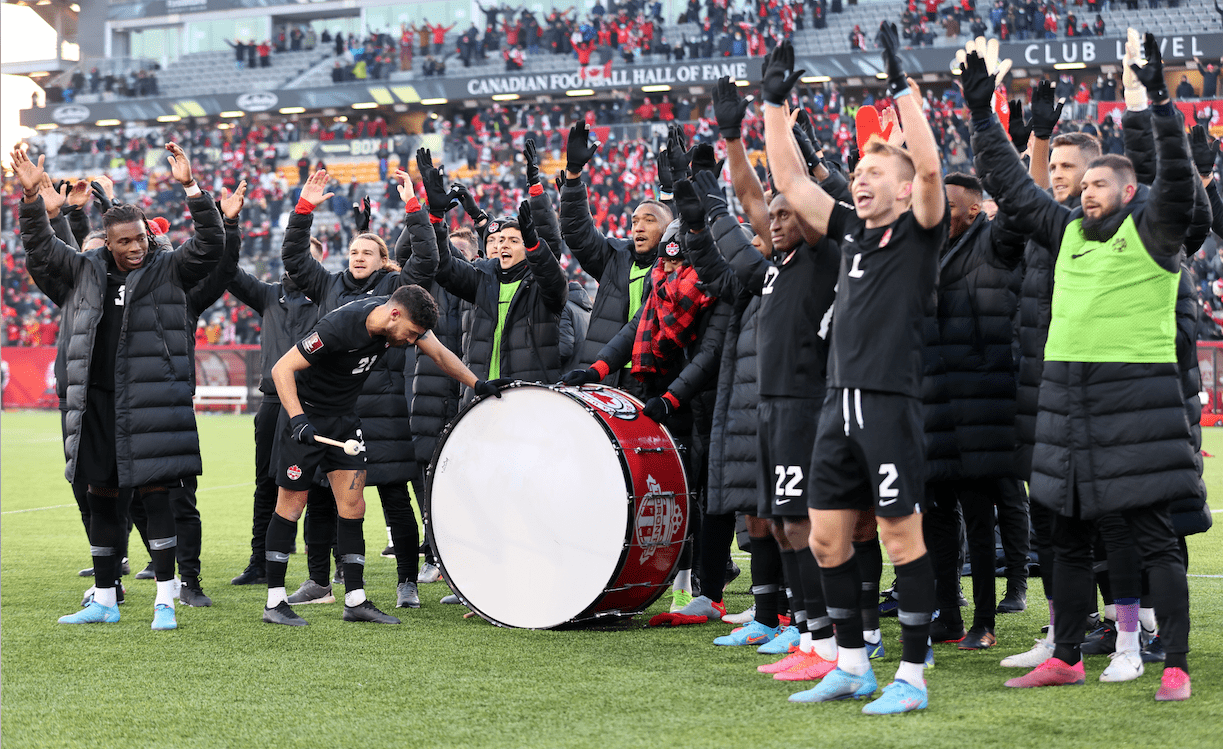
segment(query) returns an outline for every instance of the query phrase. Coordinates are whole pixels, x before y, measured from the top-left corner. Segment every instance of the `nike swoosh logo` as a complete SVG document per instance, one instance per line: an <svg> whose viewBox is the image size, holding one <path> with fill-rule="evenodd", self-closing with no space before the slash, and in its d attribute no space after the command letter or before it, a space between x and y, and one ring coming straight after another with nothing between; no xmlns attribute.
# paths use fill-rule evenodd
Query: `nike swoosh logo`
<svg viewBox="0 0 1223 749"><path fill-rule="evenodd" d="M882 500L878 503L880 507L888 506L898 501L898 499L894 498L889 500Z"/></svg>
<svg viewBox="0 0 1223 749"><path fill-rule="evenodd" d="M1072 254L1071 257L1073 259L1077 259L1082 257L1092 252L1099 247L1095 247L1082 253L1076 254Z"/></svg>
<svg viewBox="0 0 1223 749"><path fill-rule="evenodd" d="M788 498L784 499L775 499L774 503L778 505L784 504L789 502L791 500Z"/></svg>
<svg viewBox="0 0 1223 749"><path fill-rule="evenodd" d="M765 641L769 639L767 636L752 636L747 639L747 644L754 644Z"/></svg>

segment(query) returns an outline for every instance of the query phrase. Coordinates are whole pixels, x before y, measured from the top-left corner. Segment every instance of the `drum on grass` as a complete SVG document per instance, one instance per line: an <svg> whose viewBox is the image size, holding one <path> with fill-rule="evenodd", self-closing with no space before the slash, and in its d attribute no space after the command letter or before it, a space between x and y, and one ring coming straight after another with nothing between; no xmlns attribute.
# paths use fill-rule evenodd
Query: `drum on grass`
<svg viewBox="0 0 1223 749"><path fill-rule="evenodd" d="M676 444L666 429L642 414L642 403L622 391L600 386L570 387L515 383L496 398L483 398L463 410L441 435L426 481L426 528L445 578L462 601L482 617L499 626L543 629L629 616L642 612L665 591L678 561L687 530L688 488Z"/></svg>

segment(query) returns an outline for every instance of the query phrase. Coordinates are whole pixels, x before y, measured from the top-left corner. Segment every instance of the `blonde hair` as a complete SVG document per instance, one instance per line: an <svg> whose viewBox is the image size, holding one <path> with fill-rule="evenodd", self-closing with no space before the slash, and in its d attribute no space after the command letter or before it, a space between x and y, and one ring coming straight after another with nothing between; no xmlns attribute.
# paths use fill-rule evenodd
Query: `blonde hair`
<svg viewBox="0 0 1223 749"><path fill-rule="evenodd" d="M903 167L902 181L911 181L915 178L916 170L911 156L902 148L890 144L877 135L872 135L862 149L862 156L869 154L894 157L901 161Z"/></svg>
<svg viewBox="0 0 1223 749"><path fill-rule="evenodd" d="M351 241L348 249L351 251L356 242L363 239L372 241L377 245L380 256L383 261L383 268L392 272L397 272L401 270L401 266L396 262L390 258L389 250L385 241L378 234L367 232L355 236Z"/></svg>

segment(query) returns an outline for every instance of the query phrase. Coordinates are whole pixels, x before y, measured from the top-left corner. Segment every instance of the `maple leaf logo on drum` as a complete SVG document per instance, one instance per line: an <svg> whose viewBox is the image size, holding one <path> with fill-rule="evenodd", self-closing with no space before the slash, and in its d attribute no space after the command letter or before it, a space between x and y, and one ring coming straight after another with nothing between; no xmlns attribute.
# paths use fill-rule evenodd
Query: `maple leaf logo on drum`
<svg viewBox="0 0 1223 749"><path fill-rule="evenodd" d="M302 475L302 471L298 465L292 465L287 469L286 473L289 479L295 481L299 479Z"/></svg>

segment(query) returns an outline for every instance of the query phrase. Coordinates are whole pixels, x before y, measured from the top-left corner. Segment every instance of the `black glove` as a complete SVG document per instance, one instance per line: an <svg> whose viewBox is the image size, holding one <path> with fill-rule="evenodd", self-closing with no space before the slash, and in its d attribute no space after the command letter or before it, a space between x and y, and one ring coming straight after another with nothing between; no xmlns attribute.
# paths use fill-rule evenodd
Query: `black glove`
<svg viewBox="0 0 1223 749"><path fill-rule="evenodd" d="M559 172L554 179L554 183L558 194L560 193L565 183L565 177L563 172Z"/></svg>
<svg viewBox="0 0 1223 749"><path fill-rule="evenodd" d="M1219 151L1219 141L1210 139L1206 128L1201 125L1196 125L1191 128L1189 137L1192 157L1195 165L1200 176L1209 175L1213 170Z"/></svg>
<svg viewBox="0 0 1223 749"><path fill-rule="evenodd" d="M684 178L688 176L694 149L688 149L682 125L671 125L668 130L666 154L672 179L675 180Z"/></svg>
<svg viewBox="0 0 1223 749"><path fill-rule="evenodd" d="M987 119L992 113L992 101L995 89L995 78L988 70L984 59L974 51L968 55L961 67L959 83L966 103L974 120Z"/></svg>
<svg viewBox="0 0 1223 749"><path fill-rule="evenodd" d="M713 145L701 143L695 146L692 150L692 157L690 171L694 176L697 172L706 171L716 174L721 174L723 163L716 160L716 153Z"/></svg>
<svg viewBox="0 0 1223 749"><path fill-rule="evenodd" d="M795 54L792 43L788 39L783 41L770 53L764 59L763 67L762 96L767 103L779 106L787 100L795 83L807 71L803 70L793 71Z"/></svg>
<svg viewBox="0 0 1223 749"><path fill-rule="evenodd" d="M814 168L819 164L821 160L816 149L809 139L803 129L796 123L792 128L792 132L797 142L800 151L809 170Z"/></svg>
<svg viewBox="0 0 1223 749"><path fill-rule="evenodd" d="M523 243L525 248L530 249L535 248L539 243L539 241L532 215L530 204L528 200L525 200L520 203L518 214L518 221Z"/></svg>
<svg viewBox="0 0 1223 749"><path fill-rule="evenodd" d="M653 397L647 401L642 411L645 416L658 423L664 423L672 414L674 410L670 403L666 398L660 397Z"/></svg>
<svg viewBox="0 0 1223 749"><path fill-rule="evenodd" d="M887 87L889 95L893 96L908 87L907 77L898 55L900 48L900 41L896 24L886 20L882 22L876 38L876 42L882 51L883 62L887 73Z"/></svg>
<svg viewBox="0 0 1223 749"><path fill-rule="evenodd" d="M526 175L528 186L539 184L539 157L537 152L535 143L533 139L526 139L523 152L526 164Z"/></svg>
<svg viewBox="0 0 1223 749"><path fill-rule="evenodd" d="M1135 75L1147 90L1148 97L1152 104L1164 102L1170 98L1164 75L1162 58L1158 43L1154 35L1148 32L1145 36L1144 43L1144 55L1147 61L1146 65L1141 67L1135 64L1130 66Z"/></svg>
<svg viewBox="0 0 1223 749"><path fill-rule="evenodd" d="M483 397L490 396L501 398L500 390L514 382L509 378L502 378L489 381L487 380L478 380L473 387L474 395Z"/></svg>
<svg viewBox="0 0 1223 749"><path fill-rule="evenodd" d="M91 181L91 188L95 196L99 203L100 209L103 214L110 209L113 205L112 201L107 197L104 189L97 181Z"/></svg>
<svg viewBox="0 0 1223 749"><path fill-rule="evenodd" d="M851 146L849 150L846 167L846 175L852 180L857 164L859 163L861 154L858 148Z"/></svg>
<svg viewBox="0 0 1223 749"><path fill-rule="evenodd" d="M683 223L691 230L699 231L705 227L705 210L697 193L691 182L686 179L681 179L674 184L674 205Z"/></svg>
<svg viewBox="0 0 1223 749"><path fill-rule="evenodd" d="M716 175L707 171L700 171L693 178L692 183L704 209L706 222L711 223L724 216L729 215L729 210L726 202L725 195L719 183Z"/></svg>
<svg viewBox="0 0 1223 749"><path fill-rule="evenodd" d="M722 77L718 81L712 92L715 115L721 136L728 140L741 138L742 122L750 102L750 98L741 98L738 93L738 87L727 77Z"/></svg>
<svg viewBox="0 0 1223 749"><path fill-rule="evenodd" d="M598 371L592 368L587 369L575 369L564 375L562 379L562 383L567 386L578 386L600 382L602 378Z"/></svg>
<svg viewBox="0 0 1223 749"><path fill-rule="evenodd" d="M429 149L423 148L417 150L417 164L425 190L430 215L441 217L452 207L452 203L457 196L452 193L447 193L444 186L444 177L442 170L434 167Z"/></svg>
<svg viewBox="0 0 1223 749"><path fill-rule="evenodd" d="M588 127L584 121L580 121L571 128L569 133L566 151L567 171L574 173L580 173L596 152L601 144L596 141L591 142Z"/></svg>
<svg viewBox="0 0 1223 749"><path fill-rule="evenodd" d="M1041 81L1033 94L1030 125L1033 133L1037 139L1046 140L1050 138L1055 127L1060 119L1065 101L1056 101L1056 94L1054 85L1048 81Z"/></svg>
<svg viewBox="0 0 1223 749"><path fill-rule="evenodd" d="M1032 131L1030 123L1025 123L1023 102L1019 99L1009 101L1010 115L1008 133L1016 150L1021 153L1027 148Z"/></svg>
<svg viewBox="0 0 1223 749"><path fill-rule="evenodd" d="M459 202L465 212L474 222L478 224L487 218L487 213L480 209L474 198L466 186L461 183L452 183L450 194L454 196Z"/></svg>
<svg viewBox="0 0 1223 749"><path fill-rule="evenodd" d="M674 176L671 171L670 164L666 149L663 149L658 152L656 160L659 186L661 192L666 193L672 193L674 188Z"/></svg>
<svg viewBox="0 0 1223 749"><path fill-rule="evenodd" d="M353 215L356 227L358 233L364 233L368 232L371 218L371 205L369 197L366 195L360 203L353 203Z"/></svg>
<svg viewBox="0 0 1223 749"><path fill-rule="evenodd" d="M796 120L796 124L801 127L805 135L817 152L822 151L823 147L815 131L814 126L806 109L801 107Z"/></svg>
<svg viewBox="0 0 1223 749"><path fill-rule="evenodd" d="M303 444L315 444L315 430L309 421L308 417L303 413L291 418L289 423L291 434L294 440Z"/></svg>

